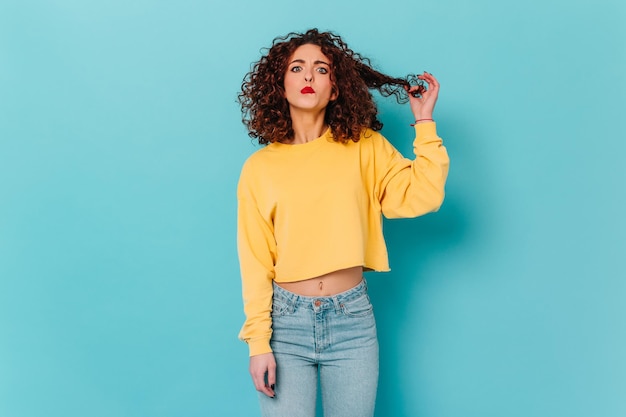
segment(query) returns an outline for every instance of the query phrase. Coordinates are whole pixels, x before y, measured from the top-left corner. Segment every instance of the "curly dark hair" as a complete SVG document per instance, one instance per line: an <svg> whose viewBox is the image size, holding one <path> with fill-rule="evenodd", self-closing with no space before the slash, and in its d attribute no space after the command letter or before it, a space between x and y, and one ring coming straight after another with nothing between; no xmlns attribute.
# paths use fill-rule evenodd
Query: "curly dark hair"
<svg viewBox="0 0 626 417"><path fill-rule="evenodd" d="M319 45L323 54L330 59L330 77L335 89L340 93L337 99L329 102L325 114L325 122L330 126L334 139L341 142L358 141L364 127L379 131L383 126L377 117L378 110L369 89L377 89L383 97L394 96L399 103L406 103L408 99L407 89L412 85L419 85L418 95L425 87L415 75L409 75L404 78L394 78L381 73L373 69L368 59L350 49L341 37L331 32L321 32L316 29L311 29L303 33L290 33L285 36L275 38L270 48L264 49L265 53L244 78L238 98L242 112L242 120L248 129L250 138L257 138L260 144L288 141L294 136L288 103L284 96L284 79L289 59L297 48L305 44Z"/></svg>

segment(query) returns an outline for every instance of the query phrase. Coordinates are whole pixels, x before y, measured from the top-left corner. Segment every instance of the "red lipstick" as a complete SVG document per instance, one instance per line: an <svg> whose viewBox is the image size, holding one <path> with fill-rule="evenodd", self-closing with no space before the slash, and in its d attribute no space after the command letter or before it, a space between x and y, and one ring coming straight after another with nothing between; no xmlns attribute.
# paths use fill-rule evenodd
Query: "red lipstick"
<svg viewBox="0 0 626 417"><path fill-rule="evenodd" d="M301 91L302 94L314 94L315 92L315 91L312 87L308 86L306 87L304 87Z"/></svg>

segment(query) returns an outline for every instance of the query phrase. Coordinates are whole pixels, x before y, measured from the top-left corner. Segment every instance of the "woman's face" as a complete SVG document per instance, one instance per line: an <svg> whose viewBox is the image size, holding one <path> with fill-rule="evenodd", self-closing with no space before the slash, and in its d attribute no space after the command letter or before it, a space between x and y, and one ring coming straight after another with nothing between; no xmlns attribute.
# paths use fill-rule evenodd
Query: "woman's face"
<svg viewBox="0 0 626 417"><path fill-rule="evenodd" d="M306 44L297 48L289 59L284 81L285 96L290 106L290 110L317 112L324 110L330 101L336 99L337 95L330 76L330 61L322 52L318 45Z"/></svg>

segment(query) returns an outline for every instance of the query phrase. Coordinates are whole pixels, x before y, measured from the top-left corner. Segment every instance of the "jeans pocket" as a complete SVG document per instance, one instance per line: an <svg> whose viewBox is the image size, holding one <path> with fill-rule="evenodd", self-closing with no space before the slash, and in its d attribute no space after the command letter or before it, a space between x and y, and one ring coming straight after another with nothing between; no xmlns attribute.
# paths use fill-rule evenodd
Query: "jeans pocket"
<svg viewBox="0 0 626 417"><path fill-rule="evenodd" d="M289 305L284 301L279 298L274 298L273 300L271 313L272 317L276 317L286 315L289 309Z"/></svg>
<svg viewBox="0 0 626 417"><path fill-rule="evenodd" d="M362 296L357 298L353 300L346 301L341 304L341 308L343 312L346 316L355 317L364 317L368 315L372 314L373 307L367 294L363 294Z"/></svg>

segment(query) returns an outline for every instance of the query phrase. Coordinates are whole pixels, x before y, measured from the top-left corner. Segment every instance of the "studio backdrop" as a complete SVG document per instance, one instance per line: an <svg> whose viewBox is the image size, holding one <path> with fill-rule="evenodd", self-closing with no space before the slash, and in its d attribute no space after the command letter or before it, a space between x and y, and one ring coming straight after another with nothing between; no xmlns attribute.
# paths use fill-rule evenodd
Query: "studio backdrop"
<svg viewBox="0 0 626 417"><path fill-rule="evenodd" d="M381 373L376 415L380 417L621 417L626 415L626 221L624 114L626 110L626 7L621 0L556 0L520 2L443 0L432 2L402 0L357 2L322 0L314 3L285 1L3 0L0 4L0 415L4 417L258 417L257 397L247 371L247 347L236 338L244 318L236 246L236 186L242 162L258 148L243 127L237 97L243 77L276 36L315 27L336 32L381 71L398 77L429 70L442 84L434 119L452 160L446 199L440 211L417 219L384 221L392 272L366 275L378 323L381 352ZM384 134L405 156L412 157L412 118L408 106L377 96Z"/></svg>

